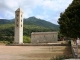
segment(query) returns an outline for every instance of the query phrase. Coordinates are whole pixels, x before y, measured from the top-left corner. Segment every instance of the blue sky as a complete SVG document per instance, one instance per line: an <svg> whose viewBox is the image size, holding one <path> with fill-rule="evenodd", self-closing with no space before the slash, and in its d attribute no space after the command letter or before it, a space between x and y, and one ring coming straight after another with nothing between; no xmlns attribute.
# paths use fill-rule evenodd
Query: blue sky
<svg viewBox="0 0 80 60"><path fill-rule="evenodd" d="M51 22L55 24L59 24L57 22L61 12L64 12L65 10L69 5L70 4L71 4L73 0L1 0L0 3L0 19L13 19L15 16L15 10L16 10L20 7L24 13L24 18L28 18L29 17L34 16L38 18L43 19L47 21Z"/></svg>

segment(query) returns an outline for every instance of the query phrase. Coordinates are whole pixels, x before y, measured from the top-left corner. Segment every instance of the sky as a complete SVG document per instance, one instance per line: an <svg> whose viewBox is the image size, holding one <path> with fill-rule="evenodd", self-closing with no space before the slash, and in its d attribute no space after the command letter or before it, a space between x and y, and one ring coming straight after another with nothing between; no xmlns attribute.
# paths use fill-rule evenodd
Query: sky
<svg viewBox="0 0 80 60"><path fill-rule="evenodd" d="M60 13L66 11L64 10L68 8L67 7L71 4L73 0L0 0L0 19L11 19L15 18L15 12L20 6L21 9L24 13L24 18L28 18L34 16L37 18L43 19L52 23L57 24L59 23L57 23L59 16L60 18Z"/></svg>

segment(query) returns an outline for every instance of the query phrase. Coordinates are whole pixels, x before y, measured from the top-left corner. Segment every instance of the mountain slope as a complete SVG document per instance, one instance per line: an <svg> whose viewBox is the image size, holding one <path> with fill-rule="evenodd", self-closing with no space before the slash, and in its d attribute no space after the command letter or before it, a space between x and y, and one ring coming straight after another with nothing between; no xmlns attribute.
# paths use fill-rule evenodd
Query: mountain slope
<svg viewBox="0 0 80 60"><path fill-rule="evenodd" d="M0 19L0 24L7 24L11 23L11 20L4 19Z"/></svg>
<svg viewBox="0 0 80 60"><path fill-rule="evenodd" d="M59 25L56 25L47 21L40 19L39 19L35 17L30 17L26 19L24 19L24 25L33 25L37 26L35 25L48 28L51 28L55 30L59 30ZM4 19L0 19L0 24L7 24L14 23L14 19L10 20Z"/></svg>
<svg viewBox="0 0 80 60"><path fill-rule="evenodd" d="M50 22L40 19L33 17L29 17L28 19L24 19L24 24L33 25L41 26L49 28L59 29L59 25L56 25Z"/></svg>

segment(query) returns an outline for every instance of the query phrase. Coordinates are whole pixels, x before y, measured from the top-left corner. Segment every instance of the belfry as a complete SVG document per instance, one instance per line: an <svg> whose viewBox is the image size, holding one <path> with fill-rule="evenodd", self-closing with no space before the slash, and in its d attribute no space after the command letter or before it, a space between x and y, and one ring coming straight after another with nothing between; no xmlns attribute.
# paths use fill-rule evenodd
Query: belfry
<svg viewBox="0 0 80 60"><path fill-rule="evenodd" d="M21 9L19 7L15 12L15 29L14 36L15 34L14 39L14 43L17 44L22 44L23 42L23 13Z"/></svg>

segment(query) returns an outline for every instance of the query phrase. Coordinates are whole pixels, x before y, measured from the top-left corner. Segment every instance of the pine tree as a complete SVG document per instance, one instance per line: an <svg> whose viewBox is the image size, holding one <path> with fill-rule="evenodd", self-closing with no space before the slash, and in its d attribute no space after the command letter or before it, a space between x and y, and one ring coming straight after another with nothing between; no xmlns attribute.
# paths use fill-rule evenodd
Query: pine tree
<svg viewBox="0 0 80 60"><path fill-rule="evenodd" d="M66 8L64 12L60 14L60 19L59 17L58 22L60 26L60 32L64 35L68 37L72 37L75 38L80 37L80 0L73 0L72 2L67 9Z"/></svg>

